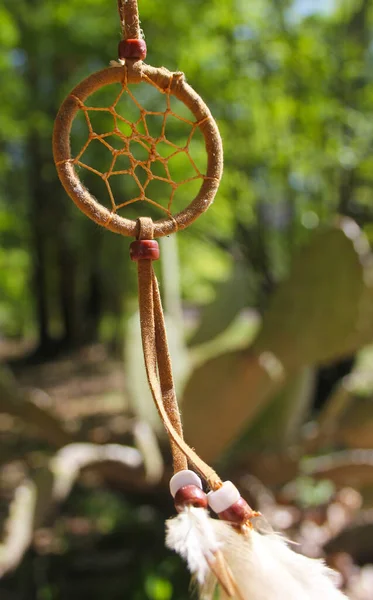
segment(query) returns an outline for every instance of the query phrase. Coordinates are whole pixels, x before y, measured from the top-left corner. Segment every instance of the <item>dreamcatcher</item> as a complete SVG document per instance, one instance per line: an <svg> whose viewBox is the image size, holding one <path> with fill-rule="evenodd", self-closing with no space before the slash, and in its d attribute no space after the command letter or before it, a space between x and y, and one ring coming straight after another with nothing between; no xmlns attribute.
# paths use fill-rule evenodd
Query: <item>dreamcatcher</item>
<svg viewBox="0 0 373 600"><path fill-rule="evenodd" d="M132 260L137 261L141 329L146 370L152 395L169 437L173 457L174 475L169 484L178 515L167 522L166 544L185 559L199 589L200 597L206 600L212 599L218 586L221 598L236 598L242 600L266 600L341 599L345 596L334 587L331 572L322 562L306 558L292 551L281 537L273 533L259 533L253 525L258 515L248 505L231 481L223 481L184 441L173 379L160 294L152 263L159 258L159 248L155 238L171 234L190 225L213 201L221 179L223 161L221 140L217 126L207 106L187 83L182 73L172 73L164 68L154 68L145 64L146 49L139 23L137 0L117 0L123 37L119 45L119 60L110 67L92 75L75 87L63 103L56 118L53 141L54 157L60 179L66 191L80 209L98 224L114 232L136 238L130 250ZM144 83L166 100L163 109L148 110L139 100L131 86ZM83 172L96 176L103 182L108 200L107 206L93 196L79 178ZM200 187L194 199L179 212L174 212L175 198L180 187L191 182L198 183ZM138 203L163 212L161 219L154 220L147 215L133 220L123 217L123 209ZM71 148L73 124L79 116L85 120L87 137L80 149L72 155ZM93 143L101 145L109 154L110 159L104 171L86 159ZM118 201L113 183L119 177L129 177L135 184L133 195ZM205 169L200 168L193 156L192 145L197 132L202 133L207 161ZM171 160L181 156L186 157L190 169L187 177L175 179L170 168ZM115 83L118 89L113 100L107 104L91 103L91 97ZM152 181L166 184L169 196L164 204L150 194ZM187 131L182 142L171 139L169 123L171 119L184 126ZM122 112L121 105L125 98L136 108L136 118ZM98 131L93 122L97 113L106 118L107 128ZM184 116L173 109L173 99L179 100L191 116ZM149 120L157 116L160 125L157 135L149 129ZM143 150L141 156L134 152L135 145ZM201 477L210 491L204 493ZM219 519L211 518L209 510L218 515Z"/></svg>

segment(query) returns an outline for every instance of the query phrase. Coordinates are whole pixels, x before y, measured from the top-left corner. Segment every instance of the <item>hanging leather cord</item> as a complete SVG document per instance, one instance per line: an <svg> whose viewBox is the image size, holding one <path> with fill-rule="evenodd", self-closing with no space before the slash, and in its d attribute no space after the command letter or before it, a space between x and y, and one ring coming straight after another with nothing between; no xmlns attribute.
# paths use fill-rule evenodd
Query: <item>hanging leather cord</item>
<svg viewBox="0 0 373 600"><path fill-rule="evenodd" d="M149 384L154 401L170 439L175 472L187 468L187 462L191 463L204 478L211 489L215 490L221 487L222 483L216 472L203 461L186 443L183 438L180 415L173 381L171 361L168 348L165 325L158 284L153 268L151 258L141 258L137 260L138 268L139 302L141 331L145 364ZM148 218L140 218L138 222L138 240L153 240L153 221Z"/></svg>
<svg viewBox="0 0 373 600"><path fill-rule="evenodd" d="M142 37L140 25L139 14L137 0L118 0L118 9L121 25L123 39L141 39Z"/></svg>
<svg viewBox="0 0 373 600"><path fill-rule="evenodd" d="M156 357L157 361L159 378L164 408L175 430L180 437L183 438L183 433L181 420L176 395L172 371L172 366L168 346L160 294L158 282L153 269L152 270L153 304L155 328ZM172 439L170 441L174 464L174 472L187 468L187 459L181 450Z"/></svg>

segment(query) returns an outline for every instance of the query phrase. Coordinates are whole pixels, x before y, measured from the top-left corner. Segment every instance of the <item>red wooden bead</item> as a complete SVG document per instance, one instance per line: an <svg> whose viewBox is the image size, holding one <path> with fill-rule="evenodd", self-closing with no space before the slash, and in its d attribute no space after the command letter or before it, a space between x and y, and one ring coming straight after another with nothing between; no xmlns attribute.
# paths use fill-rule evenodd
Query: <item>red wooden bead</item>
<svg viewBox="0 0 373 600"><path fill-rule="evenodd" d="M223 520L228 521L235 524L243 524L252 518L252 517L257 516L257 513L251 509L247 502L242 497L226 510L218 514L218 517Z"/></svg>
<svg viewBox="0 0 373 600"><path fill-rule="evenodd" d="M130 256L131 260L136 261L146 259L154 260L158 260L160 255L159 246L157 240L138 240L131 243L130 248Z"/></svg>
<svg viewBox="0 0 373 600"><path fill-rule="evenodd" d="M208 504L207 496L205 492L198 487L194 485L187 485L180 488L177 492L174 499L175 503L175 507L178 512L181 512L185 506L193 506L197 508L207 508Z"/></svg>
<svg viewBox="0 0 373 600"><path fill-rule="evenodd" d="M147 49L145 41L141 39L128 39L126 40L120 40L118 47L118 53L119 59L132 59L145 60L147 53Z"/></svg>

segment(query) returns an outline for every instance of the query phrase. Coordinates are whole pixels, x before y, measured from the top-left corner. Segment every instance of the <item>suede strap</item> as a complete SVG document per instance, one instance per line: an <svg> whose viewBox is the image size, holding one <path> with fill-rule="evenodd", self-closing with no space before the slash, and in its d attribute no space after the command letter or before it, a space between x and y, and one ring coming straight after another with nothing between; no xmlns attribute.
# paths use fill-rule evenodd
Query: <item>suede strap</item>
<svg viewBox="0 0 373 600"><path fill-rule="evenodd" d="M179 409L176 396L173 378L171 361L168 347L165 324L158 284L153 268L151 259L138 260L139 305L141 329L144 357L149 386L155 403L170 440L175 472L188 468L188 461L199 472L206 481L211 489L215 490L221 487L222 483L216 472L203 461L184 441ZM153 224L150 218L140 218L138 222L138 239L153 239Z"/></svg>

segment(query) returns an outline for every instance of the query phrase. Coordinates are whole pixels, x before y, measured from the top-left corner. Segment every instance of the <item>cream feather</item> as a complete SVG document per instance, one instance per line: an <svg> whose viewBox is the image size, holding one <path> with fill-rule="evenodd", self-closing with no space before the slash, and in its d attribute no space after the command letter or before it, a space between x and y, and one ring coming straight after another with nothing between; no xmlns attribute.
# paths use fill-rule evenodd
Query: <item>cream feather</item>
<svg viewBox="0 0 373 600"><path fill-rule="evenodd" d="M166 545L175 551L185 559L194 579L198 582L201 600L212 600L219 581L221 585L220 600L234 599L241 600L342 600L347 598L335 585L336 573L327 567L322 560L311 559L293 551L282 537L275 533L262 533L246 527L242 533L226 522L210 518L206 510L199 508L187 507L176 517L167 521Z"/></svg>
<svg viewBox="0 0 373 600"><path fill-rule="evenodd" d="M237 586L236 598L243 600L343 600L347 597L336 588L334 581L336 574L321 561L303 556L291 550L285 540L275 533L262 534L250 528L244 533L240 533L227 523L213 519L213 525L218 542L221 546L221 551L231 571ZM214 578L211 572L205 581L205 586L202 590L202 597L207 600L212 598L213 583ZM231 597L222 590L220 598L224 600Z"/></svg>
<svg viewBox="0 0 373 600"><path fill-rule="evenodd" d="M215 553L219 550L219 544L215 535L213 526L213 521L208 515L207 511L202 508L187 507L176 517L166 522L166 546L179 554L187 563L189 570L196 579L199 585L203 585L210 571L209 562L213 561Z"/></svg>

